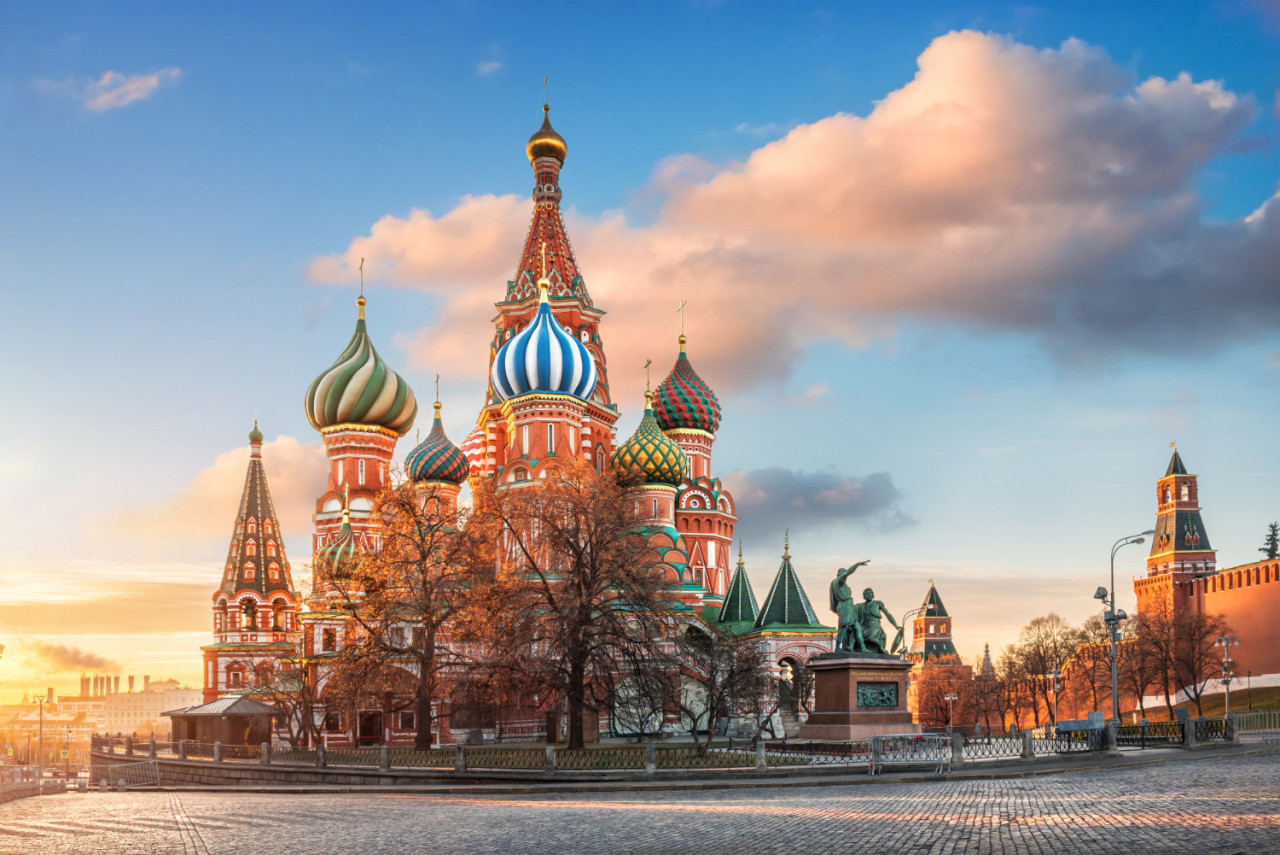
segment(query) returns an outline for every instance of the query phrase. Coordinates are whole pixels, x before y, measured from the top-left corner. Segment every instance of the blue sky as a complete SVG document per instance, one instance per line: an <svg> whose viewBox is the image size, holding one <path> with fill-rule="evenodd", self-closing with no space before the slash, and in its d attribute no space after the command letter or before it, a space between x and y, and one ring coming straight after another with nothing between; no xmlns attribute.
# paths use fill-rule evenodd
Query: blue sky
<svg viewBox="0 0 1280 855"><path fill-rule="evenodd" d="M0 567L20 593L0 619L0 636L62 640L134 667L196 679L196 653L235 509L216 503L242 478L244 437L256 409L270 440L267 463L281 510L296 519L289 542L295 571L308 561L305 522L317 438L302 415L302 391L344 346L353 322L353 257L369 253L370 328L382 353L425 397L439 370L449 432L459 442L478 408L488 309L510 275L528 214L524 141L538 123L542 76L549 75L553 122L570 144L563 182L578 259L602 306L623 433L635 426L641 359L673 360L674 301L690 299L691 357L726 405L714 469L732 483L772 486L741 530L756 590L762 596L778 564L780 530L791 527L797 565L815 595L833 568L871 556L870 582L897 612L917 604L934 577L953 615L963 656L1008 643L1027 619L1054 609L1082 620L1114 539L1151 523L1153 488L1174 439L1201 480L1206 522L1223 566L1252 560L1276 504L1280 347L1275 209L1255 216L1280 187L1276 97L1280 87L1280 10L1272 2L1172 4L821 6L705 2L581 9L577 4L282 4L196 9L174 4L10 4L0 9L0 244L8 328L3 513L18 537ZM902 124L901 112L953 96L997 111L985 142L998 152L1023 127L997 108L1017 98L1027 121L1084 141L1045 159L1066 172L1106 144L1122 194L1069 175L1032 187L1010 177L1010 199L984 200L988 180L939 167L960 147L935 128ZM841 198L824 210L823 187L867 161L847 151L883 132L912 151L853 186L893 212ZM92 632L25 605L56 600L111 611L127 595L168 617ZM993 246L1021 248L1005 260L934 256L948 239L1008 227ZM740 201L796 188L775 213L791 237L774 241L764 221L736 219ZM811 247L803 226L808 209L855 224ZM766 299L754 313L726 299L728 284L756 274ZM48 666L23 659L0 683L0 699ZM432 244L424 261L374 228L385 217L388 230ZM491 228L497 260L477 259L465 246ZM1076 122L1078 112L1101 99L1115 122ZM704 273L711 247L735 247L740 256ZM868 498L872 473L886 473L894 495ZM911 224L969 207L934 233ZM1001 219L1016 207L1036 228L1020 231ZM690 232L706 242L684 254L669 248ZM910 178L937 172L938 199ZM662 265L628 274L636 259L660 256ZM837 497L819 507L810 494L826 485ZM410 223L414 209L428 211L425 233ZM1184 87L1141 88L1188 74ZM1121 578L1142 571L1134 548ZM668 294L655 271L677 271Z"/></svg>

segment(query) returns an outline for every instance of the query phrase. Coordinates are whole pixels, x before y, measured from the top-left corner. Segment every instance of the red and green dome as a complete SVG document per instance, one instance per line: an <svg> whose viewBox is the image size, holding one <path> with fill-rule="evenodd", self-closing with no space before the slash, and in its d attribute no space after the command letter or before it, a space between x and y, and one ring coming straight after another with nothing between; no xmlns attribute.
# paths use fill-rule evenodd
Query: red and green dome
<svg viewBox="0 0 1280 855"><path fill-rule="evenodd" d="M662 430L693 429L715 434L719 426L721 417L721 407L714 393L693 368L685 352L686 337L680 335L680 353L673 369L658 387L654 395L654 409L657 421Z"/></svg>
<svg viewBox="0 0 1280 855"><path fill-rule="evenodd" d="M446 435L441 420L441 404L436 402L432 429L426 438L407 454L405 465L412 480L417 483L439 481L457 485L466 479L469 471L469 462L461 449L450 441Z"/></svg>
<svg viewBox="0 0 1280 855"><path fill-rule="evenodd" d="M311 383L305 397L306 412L311 425L318 430L338 425L349 424L386 428L402 436L410 430L417 413L416 399L409 385L385 363L374 347L366 328L364 313L365 298L361 296L357 301L360 308L355 333L344 351L332 365Z"/></svg>
<svg viewBox="0 0 1280 855"><path fill-rule="evenodd" d="M689 465L686 455L678 445L665 435L656 420L652 406L652 393L646 392L646 408L641 421L634 434L614 452L611 465L615 472L622 474L638 469L643 473L646 483L679 486L688 475Z"/></svg>

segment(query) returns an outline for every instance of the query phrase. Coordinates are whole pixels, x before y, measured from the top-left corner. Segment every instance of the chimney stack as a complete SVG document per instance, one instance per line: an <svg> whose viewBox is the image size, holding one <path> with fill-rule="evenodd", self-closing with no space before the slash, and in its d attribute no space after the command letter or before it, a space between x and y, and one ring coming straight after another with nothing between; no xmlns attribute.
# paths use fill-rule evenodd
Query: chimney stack
<svg viewBox="0 0 1280 855"><path fill-rule="evenodd" d="M54 690L51 686L47 690L47 694L46 703L50 704L54 703Z"/></svg>
<svg viewBox="0 0 1280 855"><path fill-rule="evenodd" d="M82 675L80 679L80 697L89 697L90 693L90 688L91 678L86 675Z"/></svg>
<svg viewBox="0 0 1280 855"><path fill-rule="evenodd" d="M143 691L150 691L150 675L143 675Z"/></svg>
<svg viewBox="0 0 1280 855"><path fill-rule="evenodd" d="M131 695L134 691L135 678L132 674L128 678L128 690Z"/></svg>
<svg viewBox="0 0 1280 855"><path fill-rule="evenodd" d="M120 676L114 676L114 687L113 692L118 695L120 686Z"/></svg>

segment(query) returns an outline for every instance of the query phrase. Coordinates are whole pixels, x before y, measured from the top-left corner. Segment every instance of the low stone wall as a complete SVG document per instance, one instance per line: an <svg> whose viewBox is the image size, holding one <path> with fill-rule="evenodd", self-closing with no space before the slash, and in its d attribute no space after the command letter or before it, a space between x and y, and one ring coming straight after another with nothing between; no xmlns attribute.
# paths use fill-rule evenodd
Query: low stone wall
<svg viewBox="0 0 1280 855"><path fill-rule="evenodd" d="M305 766L223 762L217 763L207 760L183 760L162 758L157 760L161 785L207 785L214 786L289 785L407 786L459 781L466 773L448 773L437 770L395 769L391 770L363 767L330 767L320 768ZM145 756L132 756L91 752L91 781L96 784L107 779L106 767L149 759ZM465 780L482 780L489 775L466 776Z"/></svg>
<svg viewBox="0 0 1280 855"><path fill-rule="evenodd" d="M66 791L66 782L46 780L43 784L43 790L39 782L31 780L29 781L12 781L0 782L0 803L5 803L14 800L44 794L62 793Z"/></svg>

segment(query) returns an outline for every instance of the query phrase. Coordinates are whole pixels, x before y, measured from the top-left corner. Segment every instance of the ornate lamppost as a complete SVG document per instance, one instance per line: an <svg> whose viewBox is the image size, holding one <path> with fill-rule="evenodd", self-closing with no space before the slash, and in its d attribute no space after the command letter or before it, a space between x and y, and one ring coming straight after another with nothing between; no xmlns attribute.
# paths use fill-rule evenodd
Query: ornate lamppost
<svg viewBox="0 0 1280 855"><path fill-rule="evenodd" d="M954 693L948 693L944 696L948 703L949 710L947 731L949 736L952 732L954 723L954 702L958 699L958 695Z"/></svg>
<svg viewBox="0 0 1280 855"><path fill-rule="evenodd" d="M1114 560L1117 551L1124 546L1141 544L1145 542L1145 537L1154 535L1154 530L1147 530L1138 535L1122 537L1111 547L1110 560L1110 573L1111 589L1100 587L1096 590L1094 598L1104 602L1107 606L1104 616L1111 640L1110 655L1113 722L1119 723L1118 670L1117 664L1120 635L1119 624L1129 616L1122 610L1117 610L1115 602L1115 581Z"/></svg>
<svg viewBox="0 0 1280 855"><path fill-rule="evenodd" d="M1221 681L1225 688L1225 698L1224 717L1230 716L1230 684L1233 677L1233 669L1234 661L1230 656L1230 648L1239 644L1238 638L1230 634L1220 636L1215 642L1215 646L1223 648L1222 673Z"/></svg>

